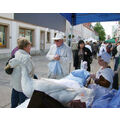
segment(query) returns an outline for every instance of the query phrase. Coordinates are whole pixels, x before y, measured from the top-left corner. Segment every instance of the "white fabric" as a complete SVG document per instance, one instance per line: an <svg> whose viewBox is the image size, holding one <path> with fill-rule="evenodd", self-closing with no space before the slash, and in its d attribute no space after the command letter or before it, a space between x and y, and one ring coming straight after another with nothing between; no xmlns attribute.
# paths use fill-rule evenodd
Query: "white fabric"
<svg viewBox="0 0 120 120"><path fill-rule="evenodd" d="M27 108L28 105L30 101L30 99L26 99L28 100L24 100L26 101L24 102L15 108Z"/></svg>
<svg viewBox="0 0 120 120"><path fill-rule="evenodd" d="M44 89L46 89L46 93L47 93L47 89L49 89L50 84L51 85L49 82L53 82L52 87L53 87L53 91L56 91L56 95L57 93L59 96L59 91L61 92L60 94L63 92L61 91L65 91L62 93L64 94L67 89L64 88L72 88L73 90L74 91L71 91L71 95L70 96L72 95L72 92L74 92L75 89L76 90L80 91L79 90L81 91L82 90L79 84L75 81L63 78L63 79L58 80L54 79L42 78L41 79L36 81L37 83L36 85L40 84L38 82L44 80L42 81L46 81L46 85L48 83L49 86L46 87L44 87L44 83L41 83L41 88L40 86L41 90L43 86L44 88L42 89L45 91ZM16 108L27 108L27 107L29 103L30 99L27 100L23 103ZM55 86L55 83L61 85L57 87L57 89L55 88L54 84ZM63 99L67 99L67 94L68 94L67 92ZM62 90L63 89L59 90L60 91L56 90L61 88L59 88L59 87L63 88L62 87L63 85L64 89ZM49 94L50 90L48 90L48 94ZM61 98L62 100L62 97Z"/></svg>
<svg viewBox="0 0 120 120"><path fill-rule="evenodd" d="M104 53L97 55L101 57L101 59L108 63L110 63L111 56L106 52L104 52Z"/></svg>
<svg viewBox="0 0 120 120"><path fill-rule="evenodd" d="M14 68L13 72L11 76L12 76L12 78L10 82L11 87L20 92L22 92L21 81L21 67L18 65L17 67L17 63L12 64L14 63L13 62L12 63L10 59L9 63L12 68ZM28 53L23 50L19 49L15 54L15 59L16 59L25 65L27 69L29 74L31 75L29 76L33 76L34 72L33 65L31 57Z"/></svg>
<svg viewBox="0 0 120 120"><path fill-rule="evenodd" d="M75 100L79 100L80 98L81 102L85 102L87 107L89 107L92 103L94 99L95 93L96 92L92 89L86 88L87 87L82 87L80 92L79 95L78 95L73 99Z"/></svg>
<svg viewBox="0 0 120 120"><path fill-rule="evenodd" d="M92 49L90 45L85 45L86 49L87 47L92 53Z"/></svg>
<svg viewBox="0 0 120 120"><path fill-rule="evenodd" d="M81 59L81 69L83 69L87 70L88 66L87 67L87 62L86 61L82 61Z"/></svg>
<svg viewBox="0 0 120 120"><path fill-rule="evenodd" d="M100 86L96 84L91 84L87 87L90 88L93 90L95 94L94 101L102 96L103 96L108 93L109 93L109 92L111 89Z"/></svg>
<svg viewBox="0 0 120 120"><path fill-rule="evenodd" d="M60 51L60 62L63 72L64 76L68 74L69 72L70 63L72 62L72 52L71 48L64 44L61 50ZM47 54L46 56L48 59L48 60L52 61L53 60L55 55L56 55L57 46L54 44L50 47L50 49Z"/></svg>
<svg viewBox="0 0 120 120"><path fill-rule="evenodd" d="M65 77L66 78L58 79L60 80L53 79L41 78L42 79L50 81L57 83L61 85L63 85L67 87L72 88L76 90L80 88L81 88L78 82L71 80Z"/></svg>

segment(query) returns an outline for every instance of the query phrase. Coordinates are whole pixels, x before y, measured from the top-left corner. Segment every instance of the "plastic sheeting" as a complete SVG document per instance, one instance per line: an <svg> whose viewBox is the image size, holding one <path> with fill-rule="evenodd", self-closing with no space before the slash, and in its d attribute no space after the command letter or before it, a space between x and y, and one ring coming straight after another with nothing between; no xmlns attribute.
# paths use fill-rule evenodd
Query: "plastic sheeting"
<svg viewBox="0 0 120 120"><path fill-rule="evenodd" d="M51 61L48 65L50 71L50 75L55 76L63 76L63 74L61 66L59 61Z"/></svg>
<svg viewBox="0 0 120 120"><path fill-rule="evenodd" d="M94 22L98 22L113 21L120 21L120 13L60 13L61 15L65 17L65 19L66 19L72 24L70 25L75 25L85 23Z"/></svg>
<svg viewBox="0 0 120 120"><path fill-rule="evenodd" d="M78 82L81 87L86 85L87 79L89 76L91 74L87 71L83 69L77 69L79 70L75 70L70 73L66 78L74 81Z"/></svg>
<svg viewBox="0 0 120 120"><path fill-rule="evenodd" d="M114 89L112 90L108 93L104 95L98 99L93 102L92 107L93 108L109 108L109 104L110 102L113 98L117 92L118 91Z"/></svg>
<svg viewBox="0 0 120 120"><path fill-rule="evenodd" d="M120 108L120 89L119 89L110 102L108 107L111 108Z"/></svg>

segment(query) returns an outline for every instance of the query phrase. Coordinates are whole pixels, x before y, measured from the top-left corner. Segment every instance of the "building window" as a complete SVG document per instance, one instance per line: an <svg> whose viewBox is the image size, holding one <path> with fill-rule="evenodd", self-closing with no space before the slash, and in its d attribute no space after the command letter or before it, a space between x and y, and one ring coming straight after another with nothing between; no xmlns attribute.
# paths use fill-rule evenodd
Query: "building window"
<svg viewBox="0 0 120 120"><path fill-rule="evenodd" d="M47 32L47 43L50 43L50 32Z"/></svg>
<svg viewBox="0 0 120 120"><path fill-rule="evenodd" d="M19 30L19 35L20 37L24 37L32 43L33 46L33 33L34 31L29 29L21 28Z"/></svg>
<svg viewBox="0 0 120 120"><path fill-rule="evenodd" d="M7 30L8 26L0 25L0 48L5 48L7 44Z"/></svg>
<svg viewBox="0 0 120 120"><path fill-rule="evenodd" d="M54 33L54 37L55 37L57 33Z"/></svg>

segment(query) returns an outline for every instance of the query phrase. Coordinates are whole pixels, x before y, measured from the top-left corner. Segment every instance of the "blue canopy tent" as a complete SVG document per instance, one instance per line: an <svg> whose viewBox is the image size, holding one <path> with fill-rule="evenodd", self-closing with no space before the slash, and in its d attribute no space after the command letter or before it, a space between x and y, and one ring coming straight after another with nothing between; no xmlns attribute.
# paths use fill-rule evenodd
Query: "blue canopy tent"
<svg viewBox="0 0 120 120"><path fill-rule="evenodd" d="M120 13L60 13L60 15L61 15L70 22L72 26L79 24L91 22L98 22L113 21L120 21Z"/></svg>
<svg viewBox="0 0 120 120"><path fill-rule="evenodd" d="M120 21L120 13L60 13L60 15L61 15L70 22L72 26L71 35L73 34L73 26L80 24L92 22L98 22L113 21Z"/></svg>

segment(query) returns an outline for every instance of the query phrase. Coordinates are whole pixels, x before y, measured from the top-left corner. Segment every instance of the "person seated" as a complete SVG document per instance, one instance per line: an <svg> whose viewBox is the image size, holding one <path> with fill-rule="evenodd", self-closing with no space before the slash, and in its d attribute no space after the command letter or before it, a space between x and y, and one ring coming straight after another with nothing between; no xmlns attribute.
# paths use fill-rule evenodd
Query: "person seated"
<svg viewBox="0 0 120 120"><path fill-rule="evenodd" d="M98 63L101 67L100 68L97 72L96 74L91 74L88 80L87 87L93 89L95 93L95 96L93 102L97 99L109 92L112 88L113 79L114 73L113 71L108 64L109 64L111 57L106 51L105 53L103 53L100 55L98 55ZM72 100L72 101L68 103L68 107L73 108L83 108L90 107L90 104L88 107L87 104L85 102L81 102L81 100L79 99L75 100ZM93 83L91 85L91 79L93 79Z"/></svg>
<svg viewBox="0 0 120 120"><path fill-rule="evenodd" d="M91 74L88 81L89 81L87 85L88 88L90 88L94 89L96 93L95 98L96 99L107 93L108 91L112 89L112 88L114 73L113 71L108 64L109 64L111 57L106 51L105 53L101 53L103 54L98 55L98 63L101 67L100 68L96 73L97 74ZM91 79L93 79L93 84L91 84Z"/></svg>

